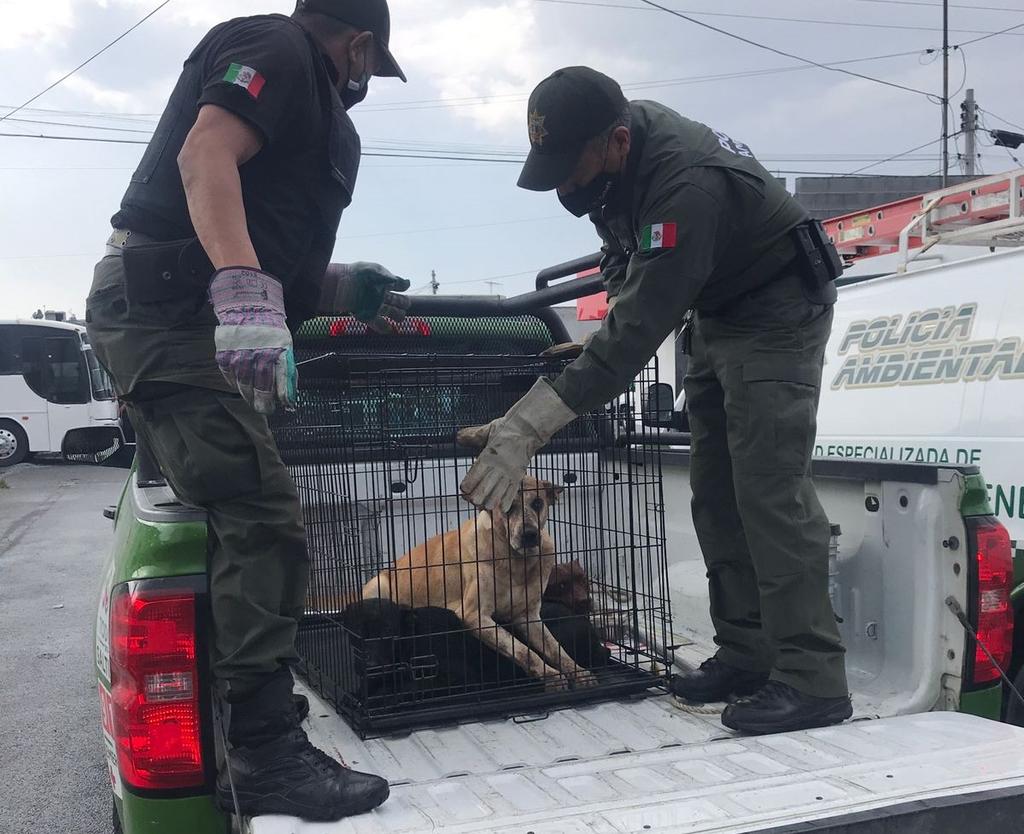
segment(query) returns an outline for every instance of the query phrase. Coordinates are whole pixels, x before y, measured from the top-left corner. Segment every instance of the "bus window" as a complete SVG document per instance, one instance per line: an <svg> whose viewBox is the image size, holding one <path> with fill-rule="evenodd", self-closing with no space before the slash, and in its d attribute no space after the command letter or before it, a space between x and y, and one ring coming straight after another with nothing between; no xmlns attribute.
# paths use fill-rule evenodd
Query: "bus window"
<svg viewBox="0 0 1024 834"><path fill-rule="evenodd" d="M8 325L0 326L0 376L9 375L20 375L21 371L14 346L15 338L15 332L13 327Z"/></svg>
<svg viewBox="0 0 1024 834"><path fill-rule="evenodd" d="M115 399L112 382L109 376L99 363L91 349L87 349L84 353L88 364L92 392L94 399L110 401Z"/></svg>
<svg viewBox="0 0 1024 834"><path fill-rule="evenodd" d="M33 392L50 402L58 404L88 403L90 399L90 389L85 360L76 333L65 337L27 337L21 341L22 375Z"/></svg>

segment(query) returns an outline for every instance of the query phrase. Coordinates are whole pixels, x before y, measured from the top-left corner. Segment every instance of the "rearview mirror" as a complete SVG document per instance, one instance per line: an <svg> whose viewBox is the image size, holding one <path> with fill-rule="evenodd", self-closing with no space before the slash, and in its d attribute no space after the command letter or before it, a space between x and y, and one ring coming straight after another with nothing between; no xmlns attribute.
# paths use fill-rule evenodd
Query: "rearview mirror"
<svg viewBox="0 0 1024 834"><path fill-rule="evenodd" d="M642 417L643 425L650 428L660 428L671 429L675 427L674 414L675 395L672 386L666 383L656 383L649 388L643 410Z"/></svg>

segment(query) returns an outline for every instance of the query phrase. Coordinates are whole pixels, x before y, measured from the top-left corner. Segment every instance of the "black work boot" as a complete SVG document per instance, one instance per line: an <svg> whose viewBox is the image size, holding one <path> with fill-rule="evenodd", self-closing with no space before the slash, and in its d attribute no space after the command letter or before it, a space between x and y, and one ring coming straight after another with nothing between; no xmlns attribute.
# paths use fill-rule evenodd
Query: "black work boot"
<svg viewBox="0 0 1024 834"><path fill-rule="evenodd" d="M752 694L762 687L768 680L768 674L745 671L729 665L714 656L702 663L697 670L678 674L673 677L670 683L670 689L673 694L688 701L699 703L724 702L731 696L742 696Z"/></svg>
<svg viewBox="0 0 1024 834"><path fill-rule="evenodd" d="M222 810L234 814L236 797L239 811L245 818L273 814L298 817L310 821L328 822L369 811L383 803L389 796L388 782L380 777L350 770L312 745L299 725L299 710L291 692L293 682L290 672L285 670L268 680L262 688L244 700L232 704L229 737L231 748L217 781L217 802Z"/></svg>
<svg viewBox="0 0 1024 834"><path fill-rule="evenodd" d="M726 727L749 735L758 735L779 733L830 726L841 723L852 716L852 705L849 696L823 698L807 695L780 681L769 681L764 687L750 697L740 699L726 708L721 719Z"/></svg>
<svg viewBox="0 0 1024 834"><path fill-rule="evenodd" d="M217 799L222 810L233 814L235 795L242 815L248 817L272 814L297 817L309 821L328 822L369 811L383 803L390 795L387 781L377 776L349 770L311 744L303 731L297 727L288 733L257 747L234 747L230 753L230 782L226 770L218 776Z"/></svg>

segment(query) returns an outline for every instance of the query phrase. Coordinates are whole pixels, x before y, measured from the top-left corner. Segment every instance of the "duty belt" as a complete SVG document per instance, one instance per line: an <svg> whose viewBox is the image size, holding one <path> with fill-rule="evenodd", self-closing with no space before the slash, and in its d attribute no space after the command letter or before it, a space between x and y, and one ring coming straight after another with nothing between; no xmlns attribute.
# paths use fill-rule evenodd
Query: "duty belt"
<svg viewBox="0 0 1024 834"><path fill-rule="evenodd" d="M115 229L106 242L106 255L110 255L117 256L122 254L124 249L139 246L153 244L159 242L154 239L141 233L128 230Z"/></svg>

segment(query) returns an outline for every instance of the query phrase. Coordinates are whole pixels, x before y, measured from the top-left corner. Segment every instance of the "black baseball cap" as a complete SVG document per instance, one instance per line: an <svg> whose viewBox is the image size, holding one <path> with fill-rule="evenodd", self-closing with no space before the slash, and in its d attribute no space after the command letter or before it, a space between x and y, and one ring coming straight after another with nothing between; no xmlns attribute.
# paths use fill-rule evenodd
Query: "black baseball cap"
<svg viewBox="0 0 1024 834"><path fill-rule="evenodd" d="M537 191L552 191L571 176L588 141L599 135L619 119L627 105L627 101L618 83L609 77L589 67L577 66L558 70L538 85L531 95L528 107L528 122L531 150L518 182L521 188Z"/></svg>
<svg viewBox="0 0 1024 834"><path fill-rule="evenodd" d="M360 31L368 31L372 33L383 60L383 65L375 74L380 77L397 77L407 83L407 78L389 49L391 23L387 0L299 0L299 8L306 11L317 12L348 24Z"/></svg>

